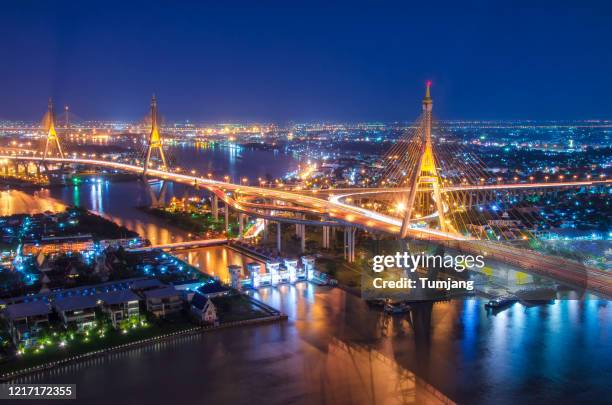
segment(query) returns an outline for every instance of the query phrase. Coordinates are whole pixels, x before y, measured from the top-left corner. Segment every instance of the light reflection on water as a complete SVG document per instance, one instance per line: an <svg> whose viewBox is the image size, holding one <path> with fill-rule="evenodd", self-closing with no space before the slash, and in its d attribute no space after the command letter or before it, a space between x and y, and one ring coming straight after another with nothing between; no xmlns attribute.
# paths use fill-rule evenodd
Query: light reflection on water
<svg viewBox="0 0 612 405"><path fill-rule="evenodd" d="M110 182L103 180L48 190L48 195L68 205L74 205L94 211L139 234L154 244L164 244L186 240L189 233L136 208L149 205L150 201L149 193L142 181ZM222 147L218 145L214 147L170 146L168 150L184 168L195 169L201 174L211 173L218 179L229 173L233 181L239 181L244 176L249 178L254 185L258 177L280 177L297 167L297 162L289 155L267 151L235 147ZM189 195L205 195L204 191L169 183L166 193L166 202L173 196L180 198ZM159 190L161 183L151 185L155 191Z"/></svg>
<svg viewBox="0 0 612 405"><path fill-rule="evenodd" d="M0 191L0 216L7 216L17 214L35 214L47 211L62 211L65 206L61 201L50 198L48 190L43 189L32 193L28 193L18 190L6 190Z"/></svg>
<svg viewBox="0 0 612 405"><path fill-rule="evenodd" d="M190 145L180 146L169 146L168 153L175 156L180 166L195 169L202 174L212 173L217 179L229 174L231 182L240 182L242 177L247 177L252 184L257 184L258 177L265 178L269 176L273 178L284 176L288 172L296 170L299 162L291 156L285 153L251 149L231 144L227 146L217 144L203 143L194 148Z"/></svg>
<svg viewBox="0 0 612 405"><path fill-rule="evenodd" d="M148 192L141 181L128 181L115 183L103 182L83 183L79 185L49 189L49 195L69 205L74 205L88 209L113 221L119 225L136 232L143 237L150 240L154 244L164 244L183 241L187 239L187 232L173 226L169 223L151 215L138 208L148 204Z"/></svg>
<svg viewBox="0 0 612 405"><path fill-rule="evenodd" d="M205 248L173 252L176 256L201 270L201 271L213 276L218 277L222 282L230 282L230 275L228 269L228 265L237 265L241 266L243 270L242 277L247 279L246 264L253 262L260 263L260 273L266 273L265 262L244 255L230 248L222 246L213 246Z"/></svg>
<svg viewBox="0 0 612 405"><path fill-rule="evenodd" d="M494 403L591 401L599 402L610 397L609 383L612 379L612 307L604 300L557 301L553 304L527 308L518 304L494 315L485 311L481 300L451 301L416 306L409 316L389 318L367 307L361 299L341 290L299 283L294 286L265 287L251 293L256 297L289 315L287 323L224 330L181 338L56 369L27 378L26 382L77 383L78 398L91 402L118 403L135 400L147 402L205 401L211 403L318 403L421 403L431 398L431 393L421 381L427 381L445 394L462 403ZM77 203L96 210L156 243L166 243L183 239L185 233L136 209L146 202L147 195L137 181L96 186L90 184L53 190L39 195L52 196L70 204ZM213 247L186 254L191 264L227 280L227 264L243 264L252 260L222 247ZM18 196L0 200L2 209L16 207L45 210L58 202ZM217 163L201 161L202 170L217 168ZM246 160L234 157L234 166Z"/></svg>
<svg viewBox="0 0 612 405"><path fill-rule="evenodd" d="M426 381L453 399L463 403L504 403L537 401L560 402L573 398L596 401L609 394L612 310L607 301L558 301L551 305L527 307L517 304L494 315L484 310L483 301L477 300L443 302L417 305L408 316L388 317L370 308L359 298L337 288L319 287L302 281L294 285L262 288L249 294L288 314L289 320L285 323L224 330L131 351L131 355L120 354L82 366L69 366L34 378L29 382L77 382L82 399L106 398L107 402L137 397L143 400L195 400L204 396L212 403L246 403L251 401L342 404L347 403L422 403L433 398ZM168 393L167 386L173 386L173 397Z"/></svg>

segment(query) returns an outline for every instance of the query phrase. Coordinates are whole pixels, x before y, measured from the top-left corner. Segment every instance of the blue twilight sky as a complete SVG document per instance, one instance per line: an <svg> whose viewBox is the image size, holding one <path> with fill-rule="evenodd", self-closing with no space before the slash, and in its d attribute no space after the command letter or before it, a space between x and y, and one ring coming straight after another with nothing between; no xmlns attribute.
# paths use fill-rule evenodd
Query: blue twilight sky
<svg viewBox="0 0 612 405"><path fill-rule="evenodd" d="M145 115L152 92L158 96L161 113L167 118L211 122L247 120L285 121L320 120L344 121L377 120L413 120L418 114L425 80L432 79L435 114L439 119L569 119L612 118L612 1L432 1L366 2L172 1L4 1L0 6L0 119L37 119L43 114L49 95L84 119L139 119Z"/></svg>

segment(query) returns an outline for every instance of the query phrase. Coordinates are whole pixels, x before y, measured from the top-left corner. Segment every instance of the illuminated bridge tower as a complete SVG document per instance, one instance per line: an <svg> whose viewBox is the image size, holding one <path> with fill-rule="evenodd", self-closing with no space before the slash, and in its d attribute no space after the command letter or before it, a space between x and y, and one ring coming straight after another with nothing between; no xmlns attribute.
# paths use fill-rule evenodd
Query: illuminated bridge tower
<svg viewBox="0 0 612 405"><path fill-rule="evenodd" d="M146 175L149 165L153 149L156 149L160 156L162 162L162 166L163 170L167 170L168 168L164 152L162 146L162 142L158 126L157 106L157 102L154 95L151 102L151 131L149 137L147 146L146 157L144 165L143 175Z"/></svg>
<svg viewBox="0 0 612 405"><path fill-rule="evenodd" d="M59 137L55 129L54 116L53 105L51 99L49 99L48 108L48 116L49 124L43 157L43 161L48 157L50 144L54 144L61 158L65 158L60 144Z"/></svg>
<svg viewBox="0 0 612 405"><path fill-rule="evenodd" d="M437 172L435 159L432 146L431 135L432 108L433 102L430 93L431 82L427 81L426 93L422 103L423 109L423 116L421 132L423 139L421 152L413 178L410 182L410 190L400 233L401 238L407 237L411 218L415 210L415 204L417 192L432 194L435 201L441 230L446 231L448 227L445 219L444 210L441 193L441 182Z"/></svg>

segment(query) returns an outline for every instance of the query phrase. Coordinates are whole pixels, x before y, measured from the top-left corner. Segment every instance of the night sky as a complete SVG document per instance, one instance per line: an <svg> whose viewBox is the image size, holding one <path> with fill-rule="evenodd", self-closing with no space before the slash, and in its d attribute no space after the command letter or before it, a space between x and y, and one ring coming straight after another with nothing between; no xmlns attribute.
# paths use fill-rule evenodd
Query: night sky
<svg viewBox="0 0 612 405"><path fill-rule="evenodd" d="M349 2L341 4L278 2L193 2L77 1L69 2L13 0L0 5L0 119L38 119L44 112L49 95L83 119L141 119L146 113L152 92L158 96L161 113L169 120L190 119L197 122L258 121L411 121L419 115L424 81L433 80L434 114L440 119L612 119L612 1L544 1L422 2Z"/></svg>

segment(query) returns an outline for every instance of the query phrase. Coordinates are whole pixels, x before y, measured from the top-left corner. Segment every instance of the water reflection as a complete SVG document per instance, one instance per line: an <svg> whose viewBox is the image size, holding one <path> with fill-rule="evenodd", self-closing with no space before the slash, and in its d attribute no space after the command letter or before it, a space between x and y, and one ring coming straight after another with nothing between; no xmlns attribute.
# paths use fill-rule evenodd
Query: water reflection
<svg viewBox="0 0 612 405"><path fill-rule="evenodd" d="M154 244L164 244L183 241L187 239L187 232L173 226L169 223L147 213L139 208L149 204L148 191L142 181L132 181L112 183L102 182L84 183L77 185L49 190L49 195L61 200L68 205L73 205L88 209L131 230L136 232L143 237L150 240Z"/></svg>
<svg viewBox="0 0 612 405"><path fill-rule="evenodd" d="M527 308L518 304L496 314L486 313L480 300L438 302L416 305L408 316L390 317L370 308L358 297L344 291L302 282L292 286L264 287L250 294L289 315L287 323L224 330L182 338L56 369L27 378L23 382L77 383L79 400L97 403L203 401L210 403L357 403L421 403L442 398L427 383L451 398L462 403L565 402L569 400L599 402L609 397L609 383L612 379L612 310L608 301L557 301L553 304ZM134 208L146 203L147 193L137 181L97 186L85 185L57 189L28 198L15 193L0 195L0 206L4 211L45 209L56 202L40 196L52 196L70 204L77 204L97 210L118 223L138 232L157 244L183 239L185 233ZM227 265L253 261L222 246L181 253L190 263L224 280L228 280ZM216 162L198 159L203 170L219 167ZM234 168L246 160L235 157ZM259 177L260 172L248 173Z"/></svg>
<svg viewBox="0 0 612 405"><path fill-rule="evenodd" d="M47 211L62 211L66 206L60 201L50 198L48 190L44 190L36 191L30 194L19 190L8 190L6 191L0 191L0 216L7 216L17 214L35 214Z"/></svg>
<svg viewBox="0 0 612 405"><path fill-rule="evenodd" d="M247 177L252 184L256 184L259 177L263 178L270 177L274 178L283 176L288 172L296 170L298 166L298 161L290 155L277 151L258 150L234 144L224 145L213 143L199 144L195 147L188 144L168 147L168 153L175 156L180 165L190 169L194 169L203 174L212 173L217 179L229 174L232 182L239 182L242 177Z"/></svg>
<svg viewBox="0 0 612 405"><path fill-rule="evenodd" d="M68 367L40 375L30 382L73 382L79 385L79 398L88 400L125 401L137 398L141 401L201 400L204 396L211 403L249 403L255 401L277 403L386 404L439 402L443 398L437 391L461 403L504 403L536 401L561 402L569 398L597 401L609 392L612 310L606 301L559 301L552 305L528 308L518 305L495 315L488 314L479 300L442 302L417 305L408 316L388 317L370 308L359 298L336 288L319 287L301 281L294 286L265 287L250 294L289 314L287 323L223 330L140 349L81 366Z"/></svg>
<svg viewBox="0 0 612 405"><path fill-rule="evenodd" d="M222 282L230 282L230 275L228 269L228 265L238 265L243 268L242 277L247 279L246 264L252 262L259 263L261 267L259 272L264 273L266 272L265 262L252 258L246 256L230 248L223 246L214 246L205 248L186 251L181 251L175 252L176 256L201 270L201 271L213 276L218 277Z"/></svg>

